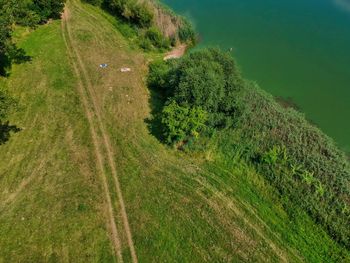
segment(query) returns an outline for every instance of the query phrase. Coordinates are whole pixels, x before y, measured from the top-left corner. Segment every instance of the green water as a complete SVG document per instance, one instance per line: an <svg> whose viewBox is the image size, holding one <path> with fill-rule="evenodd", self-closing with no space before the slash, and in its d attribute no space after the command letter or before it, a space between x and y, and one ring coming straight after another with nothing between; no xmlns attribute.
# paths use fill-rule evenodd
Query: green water
<svg viewBox="0 0 350 263"><path fill-rule="evenodd" d="M260 86L274 95L279 96L293 100L309 119L335 140L341 148L350 151L350 0L212 0L164 0L164 2L178 12L190 18L194 24L201 37L201 46L219 46L225 49L233 48L233 53L238 61L245 76L258 82Z"/></svg>

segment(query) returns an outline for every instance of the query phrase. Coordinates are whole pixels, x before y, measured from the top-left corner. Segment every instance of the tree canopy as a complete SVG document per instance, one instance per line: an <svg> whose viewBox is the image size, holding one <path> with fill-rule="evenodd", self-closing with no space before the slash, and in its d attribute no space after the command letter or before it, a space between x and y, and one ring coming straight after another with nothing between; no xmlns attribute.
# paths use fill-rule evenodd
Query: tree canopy
<svg viewBox="0 0 350 263"><path fill-rule="evenodd" d="M236 97L242 85L242 81L240 73L232 57L228 53L221 52L217 49L208 49L202 51L193 53L185 57L178 62L170 61L166 63L156 63L150 66L149 84L155 86L181 106L192 107L202 107L208 114L208 122L211 127L222 127L232 125L232 117L235 113L236 108L235 105Z"/></svg>

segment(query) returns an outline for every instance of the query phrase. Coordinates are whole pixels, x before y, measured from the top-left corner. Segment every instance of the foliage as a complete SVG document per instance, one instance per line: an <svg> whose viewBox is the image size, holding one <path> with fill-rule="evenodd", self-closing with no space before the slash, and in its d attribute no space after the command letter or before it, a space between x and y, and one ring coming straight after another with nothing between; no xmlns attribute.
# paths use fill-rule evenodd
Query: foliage
<svg viewBox="0 0 350 263"><path fill-rule="evenodd" d="M177 67L177 61L175 60L169 60L167 61L156 61L150 64L149 67L149 72L147 80L149 88L150 87L151 87L159 92L166 97L168 97L172 95L172 90L171 86L170 79L175 73L170 71L174 71Z"/></svg>
<svg viewBox="0 0 350 263"><path fill-rule="evenodd" d="M185 18L182 18L182 22L181 25L178 30L178 36L181 42L186 42L191 44L195 44L197 37L197 36L194 29L192 24Z"/></svg>
<svg viewBox="0 0 350 263"><path fill-rule="evenodd" d="M222 134L221 140L217 142L219 151L228 156L233 151L234 156L238 156L256 167L280 193L286 207L298 206L312 216L314 220L327 230L330 236L346 247L350 249L350 210L350 165L344 153L338 149L334 142L317 128L309 123L303 115L292 109L285 109L275 101L273 97L264 92L254 83L242 80L241 76L234 62L229 55L214 49L194 52L176 62L155 63L150 66L149 85L156 88L167 96L168 100L175 101L178 105L188 107L200 107L208 113L208 126Z"/></svg>
<svg viewBox="0 0 350 263"><path fill-rule="evenodd" d="M12 39L11 39L13 19L13 13L11 9L11 5L4 0L0 0L0 75L5 75L6 73L6 69L8 66L9 68L10 60L8 56L10 51L13 47Z"/></svg>
<svg viewBox="0 0 350 263"><path fill-rule="evenodd" d="M145 2L141 3L135 0L105 0L104 3L107 8L115 15L124 19L129 22L141 27L150 27L153 19L153 14L150 9Z"/></svg>
<svg viewBox="0 0 350 263"><path fill-rule="evenodd" d="M208 124L212 127L221 127L230 126L232 122L232 117L235 113L235 109L234 98L241 88L242 82L239 71L235 64L234 60L227 54L215 49L210 49L190 54L179 61L179 63L167 63L163 65L155 64L150 67L149 83L160 88L164 89L168 96L182 106L201 107L208 112Z"/></svg>
<svg viewBox="0 0 350 263"><path fill-rule="evenodd" d="M181 142L190 137L195 137L196 139L199 135L199 132L205 128L205 123L207 119L207 113L200 107L191 107L193 108L178 105L175 101L171 101L168 105L164 107L162 114L162 123L164 126L164 133L166 140L169 144L179 142Z"/></svg>
<svg viewBox="0 0 350 263"><path fill-rule="evenodd" d="M62 12L64 7L65 1L66 0L33 0L33 2L32 9L39 15L41 23L42 22L44 22L51 18L56 19L60 18Z"/></svg>
<svg viewBox="0 0 350 263"><path fill-rule="evenodd" d="M204 162L199 158L175 153L161 146L147 131L141 123L147 107L147 97L144 93L142 78L137 77L130 82L127 91L135 100L129 104L129 100L125 100L126 89L121 74L111 74L111 78L102 79L103 83L95 87L97 93L104 93L106 84L115 83L112 95L104 101L104 122L111 139L110 143L119 154L114 157L128 206L127 212L139 260L143 262L221 262L225 261L276 262L281 261L300 262L349 262L349 253L339 261L340 249L308 215L301 212L295 217L287 217L284 208L280 206L274 190L255 169L243 163L213 156L222 162ZM0 153L0 166L3 173L0 177L0 189L2 201L34 173L34 179L11 204L1 203L0 232L0 261L25 262L56 262L67 257L75 262L112 262L116 261L103 214L103 193L88 121L85 115L76 88L78 75L74 77L59 23L54 23L30 33L20 45L36 58L31 64L20 65L6 82L17 94L21 94L22 103L28 106L22 114L16 114L15 119L28 127L25 133L3 147ZM78 34L73 33L74 42L91 79L98 79L100 72L94 69L101 55L119 60L129 58L135 62L134 68L143 68L144 62L139 53L130 50L113 26L101 10L71 0L72 11L80 18L70 20L72 32L86 31L102 37L94 43L79 41ZM122 254L126 262L129 258L129 252L125 249ZM90 17L85 11L97 18L92 26ZM88 56L91 50L96 50L95 56ZM112 188L112 198L118 198ZM114 180L108 172L110 183ZM41 52L49 49L53 52Z"/></svg>
<svg viewBox="0 0 350 263"><path fill-rule="evenodd" d="M165 49L169 48L170 44L170 40L165 38L159 30L155 27L152 27L148 29L145 34L145 39L150 41L149 42L155 47L158 48L165 48Z"/></svg>
<svg viewBox="0 0 350 263"><path fill-rule="evenodd" d="M0 0L0 75L6 76L8 70L11 66L12 62L17 62L27 61L29 58L24 55L23 50L17 48L12 39L13 26L16 24L24 26L36 27L38 24L46 21L51 18L59 18L62 11L63 11L65 0L31 0L23 1L9 0L11 1L4 0Z"/></svg>
<svg viewBox="0 0 350 263"><path fill-rule="evenodd" d="M254 83L248 83L241 98L240 106L242 114L236 127L237 131L241 134L240 143L251 145L247 157L253 160L260 156L265 156L264 152L269 152L277 145L285 145L285 154L289 157L283 162L279 161L275 164L266 166L262 163L257 163L261 170L283 195L287 195L294 202L298 204L312 215L317 222L324 226L333 237L345 246L350 247L350 230L347 226L349 225L350 214L345 208L349 206L350 186L350 165L344 153L338 149L334 142L317 128L306 121L303 115L292 109L284 109L269 95L264 92Z"/></svg>

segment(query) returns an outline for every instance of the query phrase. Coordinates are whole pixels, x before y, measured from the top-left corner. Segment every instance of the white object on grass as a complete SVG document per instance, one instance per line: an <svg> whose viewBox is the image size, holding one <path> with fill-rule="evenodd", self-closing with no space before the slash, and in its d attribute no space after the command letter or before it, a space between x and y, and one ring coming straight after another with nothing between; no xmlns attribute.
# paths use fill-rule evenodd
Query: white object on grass
<svg viewBox="0 0 350 263"><path fill-rule="evenodd" d="M132 70L129 68L121 68L121 72L129 72Z"/></svg>

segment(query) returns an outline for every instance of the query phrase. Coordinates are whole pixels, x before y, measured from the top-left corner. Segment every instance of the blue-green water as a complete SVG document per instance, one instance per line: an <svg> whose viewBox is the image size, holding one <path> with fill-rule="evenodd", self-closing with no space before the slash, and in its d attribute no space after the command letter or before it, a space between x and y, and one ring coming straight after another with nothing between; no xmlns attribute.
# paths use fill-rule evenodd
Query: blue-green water
<svg viewBox="0 0 350 263"><path fill-rule="evenodd" d="M178 12L190 18L194 24L201 37L201 46L219 46L225 49L233 48L233 53L247 78L257 81L261 87L274 95L292 99L312 122L316 123L321 129L333 138L344 149L350 152L350 0L203 0L164 0L164 2Z"/></svg>

